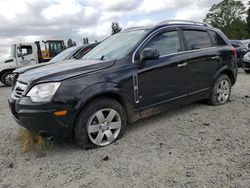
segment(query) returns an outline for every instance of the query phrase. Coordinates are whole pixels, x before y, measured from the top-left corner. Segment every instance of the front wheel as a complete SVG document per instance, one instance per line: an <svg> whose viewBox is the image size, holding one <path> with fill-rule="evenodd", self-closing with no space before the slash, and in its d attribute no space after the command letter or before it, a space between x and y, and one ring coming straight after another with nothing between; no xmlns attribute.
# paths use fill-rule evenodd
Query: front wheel
<svg viewBox="0 0 250 188"><path fill-rule="evenodd" d="M7 71L9 72L6 72L2 75L1 80L2 83L7 86L11 86L13 83L14 77L14 73L13 75L12 71Z"/></svg>
<svg viewBox="0 0 250 188"><path fill-rule="evenodd" d="M124 109L118 101L108 98L99 98L86 106L82 111L79 116L74 129L74 134L73 136L76 144L82 148L87 149L106 146L112 143L121 138L125 131L127 123L127 118L126 113Z"/></svg>
<svg viewBox="0 0 250 188"><path fill-rule="evenodd" d="M226 103L229 99L231 94L231 81L227 75L223 74L219 76L215 82L209 97L208 101L210 105L222 105Z"/></svg>

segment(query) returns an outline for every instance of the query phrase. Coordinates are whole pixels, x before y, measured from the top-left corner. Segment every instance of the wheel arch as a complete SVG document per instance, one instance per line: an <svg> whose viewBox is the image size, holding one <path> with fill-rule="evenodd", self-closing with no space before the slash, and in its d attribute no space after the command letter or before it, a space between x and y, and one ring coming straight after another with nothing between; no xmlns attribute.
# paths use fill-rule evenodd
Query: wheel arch
<svg viewBox="0 0 250 188"><path fill-rule="evenodd" d="M132 101L130 101L128 96L121 91L116 88L114 89L104 91L96 92L88 97L83 99L84 100L80 101L76 108L77 108L77 110L76 119L77 119L79 115L85 107L95 100L99 99L100 98L109 98L115 100L121 104L125 111L127 116L128 122L131 123L137 120L138 119L135 112L134 111L134 107ZM74 126L76 122L76 120L75 119Z"/></svg>
<svg viewBox="0 0 250 188"><path fill-rule="evenodd" d="M219 75L224 74L228 76L231 82L232 86L236 83L236 77L233 71L230 69L226 67L224 67L218 71L214 78L213 84L214 84Z"/></svg>

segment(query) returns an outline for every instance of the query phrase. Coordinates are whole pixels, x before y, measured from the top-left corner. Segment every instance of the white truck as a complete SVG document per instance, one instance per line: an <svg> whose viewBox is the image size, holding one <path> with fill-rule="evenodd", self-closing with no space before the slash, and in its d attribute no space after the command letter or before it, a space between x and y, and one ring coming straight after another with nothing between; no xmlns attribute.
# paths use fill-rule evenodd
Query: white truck
<svg viewBox="0 0 250 188"><path fill-rule="evenodd" d="M14 75L12 72L16 69L21 67L28 66L40 63L49 61L50 59L58 54L64 50L65 48L63 40L50 40L48 41L43 41L43 46L42 44L41 46L39 41L32 43L13 44L11 47L11 53L9 58L4 60L0 63L0 80L3 84L8 86L12 85L12 83Z"/></svg>

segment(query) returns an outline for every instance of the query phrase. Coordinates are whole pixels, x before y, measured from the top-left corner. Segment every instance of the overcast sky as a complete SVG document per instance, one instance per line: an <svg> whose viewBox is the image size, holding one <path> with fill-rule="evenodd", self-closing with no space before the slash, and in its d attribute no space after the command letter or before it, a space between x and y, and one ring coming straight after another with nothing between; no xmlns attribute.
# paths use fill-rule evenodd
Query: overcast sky
<svg viewBox="0 0 250 188"><path fill-rule="evenodd" d="M56 39L61 39L66 40L71 37L77 44L81 43L83 37L88 37L90 41L105 39L111 32L111 25L112 21L116 21L124 28L132 26L155 24L166 19L181 19L202 21L212 4L220 2L220 0L0 0L0 59L8 57L10 52L10 45L14 43L27 42L33 42L37 40Z"/></svg>

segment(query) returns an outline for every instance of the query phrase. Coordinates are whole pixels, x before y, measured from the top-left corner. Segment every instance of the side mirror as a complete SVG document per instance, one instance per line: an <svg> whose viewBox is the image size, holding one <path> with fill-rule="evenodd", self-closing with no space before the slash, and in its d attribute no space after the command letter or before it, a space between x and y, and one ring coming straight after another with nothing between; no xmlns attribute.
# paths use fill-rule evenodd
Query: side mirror
<svg viewBox="0 0 250 188"><path fill-rule="evenodd" d="M159 58L159 51L156 49L150 48L146 48L141 52L140 57L139 67L142 68L144 67L146 61L149 60L155 60Z"/></svg>

